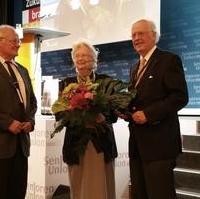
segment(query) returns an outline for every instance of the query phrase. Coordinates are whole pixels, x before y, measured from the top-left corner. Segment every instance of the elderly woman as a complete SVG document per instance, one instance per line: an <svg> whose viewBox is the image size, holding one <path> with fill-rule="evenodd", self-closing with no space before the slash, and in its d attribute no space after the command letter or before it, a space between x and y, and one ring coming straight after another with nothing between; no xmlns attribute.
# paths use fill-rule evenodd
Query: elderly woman
<svg viewBox="0 0 200 199"><path fill-rule="evenodd" d="M97 129L91 127L90 125L86 124L84 129L79 129L71 127L67 127L63 147L63 156L64 162L68 164L72 199L115 199L115 191L114 168L114 160L117 156L117 152L112 123L116 122L117 118L113 113L108 114L100 113L96 119L96 123L101 124L101 128L97 131L104 131L102 132L94 133ZM98 51L91 45L84 40L73 45L72 52L72 59L74 63L77 74L75 77L67 78L61 82L62 90L71 83L95 82L100 79L106 78L109 76L96 74L97 65ZM87 132L86 144L86 148L82 156L79 155L75 149L80 143L81 136L85 136L84 132ZM78 135L72 132L78 130L84 133Z"/></svg>

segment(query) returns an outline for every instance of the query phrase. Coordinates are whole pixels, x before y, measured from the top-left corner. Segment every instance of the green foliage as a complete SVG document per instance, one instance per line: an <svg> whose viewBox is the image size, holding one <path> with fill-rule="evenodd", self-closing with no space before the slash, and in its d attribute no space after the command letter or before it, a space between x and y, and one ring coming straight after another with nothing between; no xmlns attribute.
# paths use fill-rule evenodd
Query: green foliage
<svg viewBox="0 0 200 199"><path fill-rule="evenodd" d="M98 88L97 92L104 96L105 97L107 102L109 105L113 110L117 110L126 109L128 106L131 100L135 97L136 93L137 92L129 92L128 89L129 84L127 83L125 83L120 80L114 80L110 78L104 78L106 79L98 80L97 81L100 85Z"/></svg>
<svg viewBox="0 0 200 199"><path fill-rule="evenodd" d="M90 109L77 109L69 110L67 109L69 102L61 96L58 99L52 106L52 110L55 114L59 113L59 120L56 124L55 129L51 136L52 137L57 133L61 131L64 127L68 128L75 127L78 129L84 130L88 124L94 128L98 130L102 126L96 123L96 118L99 113L104 113L108 116L111 110L126 110L130 102L135 96L135 92L128 92L128 84L123 82L119 80L114 80L108 77L108 78L96 80L95 84L90 84L90 89L95 90L95 95L94 99L90 101ZM78 85L74 83L64 89L64 94L66 94L73 88Z"/></svg>

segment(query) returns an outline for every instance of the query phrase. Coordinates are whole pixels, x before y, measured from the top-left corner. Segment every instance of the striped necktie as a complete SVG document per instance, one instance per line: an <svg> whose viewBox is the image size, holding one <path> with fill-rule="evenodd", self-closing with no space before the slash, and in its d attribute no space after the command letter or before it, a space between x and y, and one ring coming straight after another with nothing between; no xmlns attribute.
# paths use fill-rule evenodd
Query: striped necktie
<svg viewBox="0 0 200 199"><path fill-rule="evenodd" d="M9 71L11 77L12 77L14 84L17 89L19 89L19 84L16 76L11 64L11 62L5 62L7 65L7 67Z"/></svg>
<svg viewBox="0 0 200 199"><path fill-rule="evenodd" d="M140 61L139 67L138 70L136 77L136 81L135 86L136 88L139 83L145 71L146 67L146 59L144 58L143 57Z"/></svg>
<svg viewBox="0 0 200 199"><path fill-rule="evenodd" d="M22 104L23 102L23 98L20 90L19 83L16 76L14 71L12 67L15 67L15 65L8 61L4 62L7 64L7 67L11 77L12 77L14 86L16 89L21 102Z"/></svg>

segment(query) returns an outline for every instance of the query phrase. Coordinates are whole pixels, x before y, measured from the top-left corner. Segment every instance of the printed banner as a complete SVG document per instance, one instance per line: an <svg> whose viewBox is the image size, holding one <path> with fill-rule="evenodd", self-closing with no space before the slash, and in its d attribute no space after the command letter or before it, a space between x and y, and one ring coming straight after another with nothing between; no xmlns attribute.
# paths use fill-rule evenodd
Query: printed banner
<svg viewBox="0 0 200 199"><path fill-rule="evenodd" d="M23 3L22 20L23 27L34 27L39 26L40 18L40 0L24 0Z"/></svg>
<svg viewBox="0 0 200 199"><path fill-rule="evenodd" d="M23 3L23 10L27 10L35 7L40 7L40 0L24 0Z"/></svg>

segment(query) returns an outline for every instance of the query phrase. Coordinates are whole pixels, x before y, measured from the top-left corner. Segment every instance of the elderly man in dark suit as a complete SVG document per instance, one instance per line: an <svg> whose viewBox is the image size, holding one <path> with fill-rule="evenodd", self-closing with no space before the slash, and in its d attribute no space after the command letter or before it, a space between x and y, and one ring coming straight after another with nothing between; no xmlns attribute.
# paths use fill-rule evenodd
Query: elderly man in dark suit
<svg viewBox="0 0 200 199"><path fill-rule="evenodd" d="M18 54L18 50L20 46L20 41L13 27L6 25L1 25L0 28L0 199L24 199L25 197L27 185L27 181L28 159L30 147L30 141L29 132L33 131L34 127L34 116L37 109L36 99L32 87L30 78L27 69L15 62L14 59Z"/></svg>
<svg viewBox="0 0 200 199"><path fill-rule="evenodd" d="M130 107L131 116L129 124L130 133L129 146L130 168L131 180L133 191L135 195L134 199L176 199L173 170L176 164L176 159L179 153L181 153L181 140L179 122L177 112L187 104L188 100L188 93L182 63L180 57L170 52L159 49L156 45L158 37L154 23L148 20L142 19L132 25L132 43L134 48L140 57L140 61L131 69L131 89L136 90L136 98L131 102Z"/></svg>

